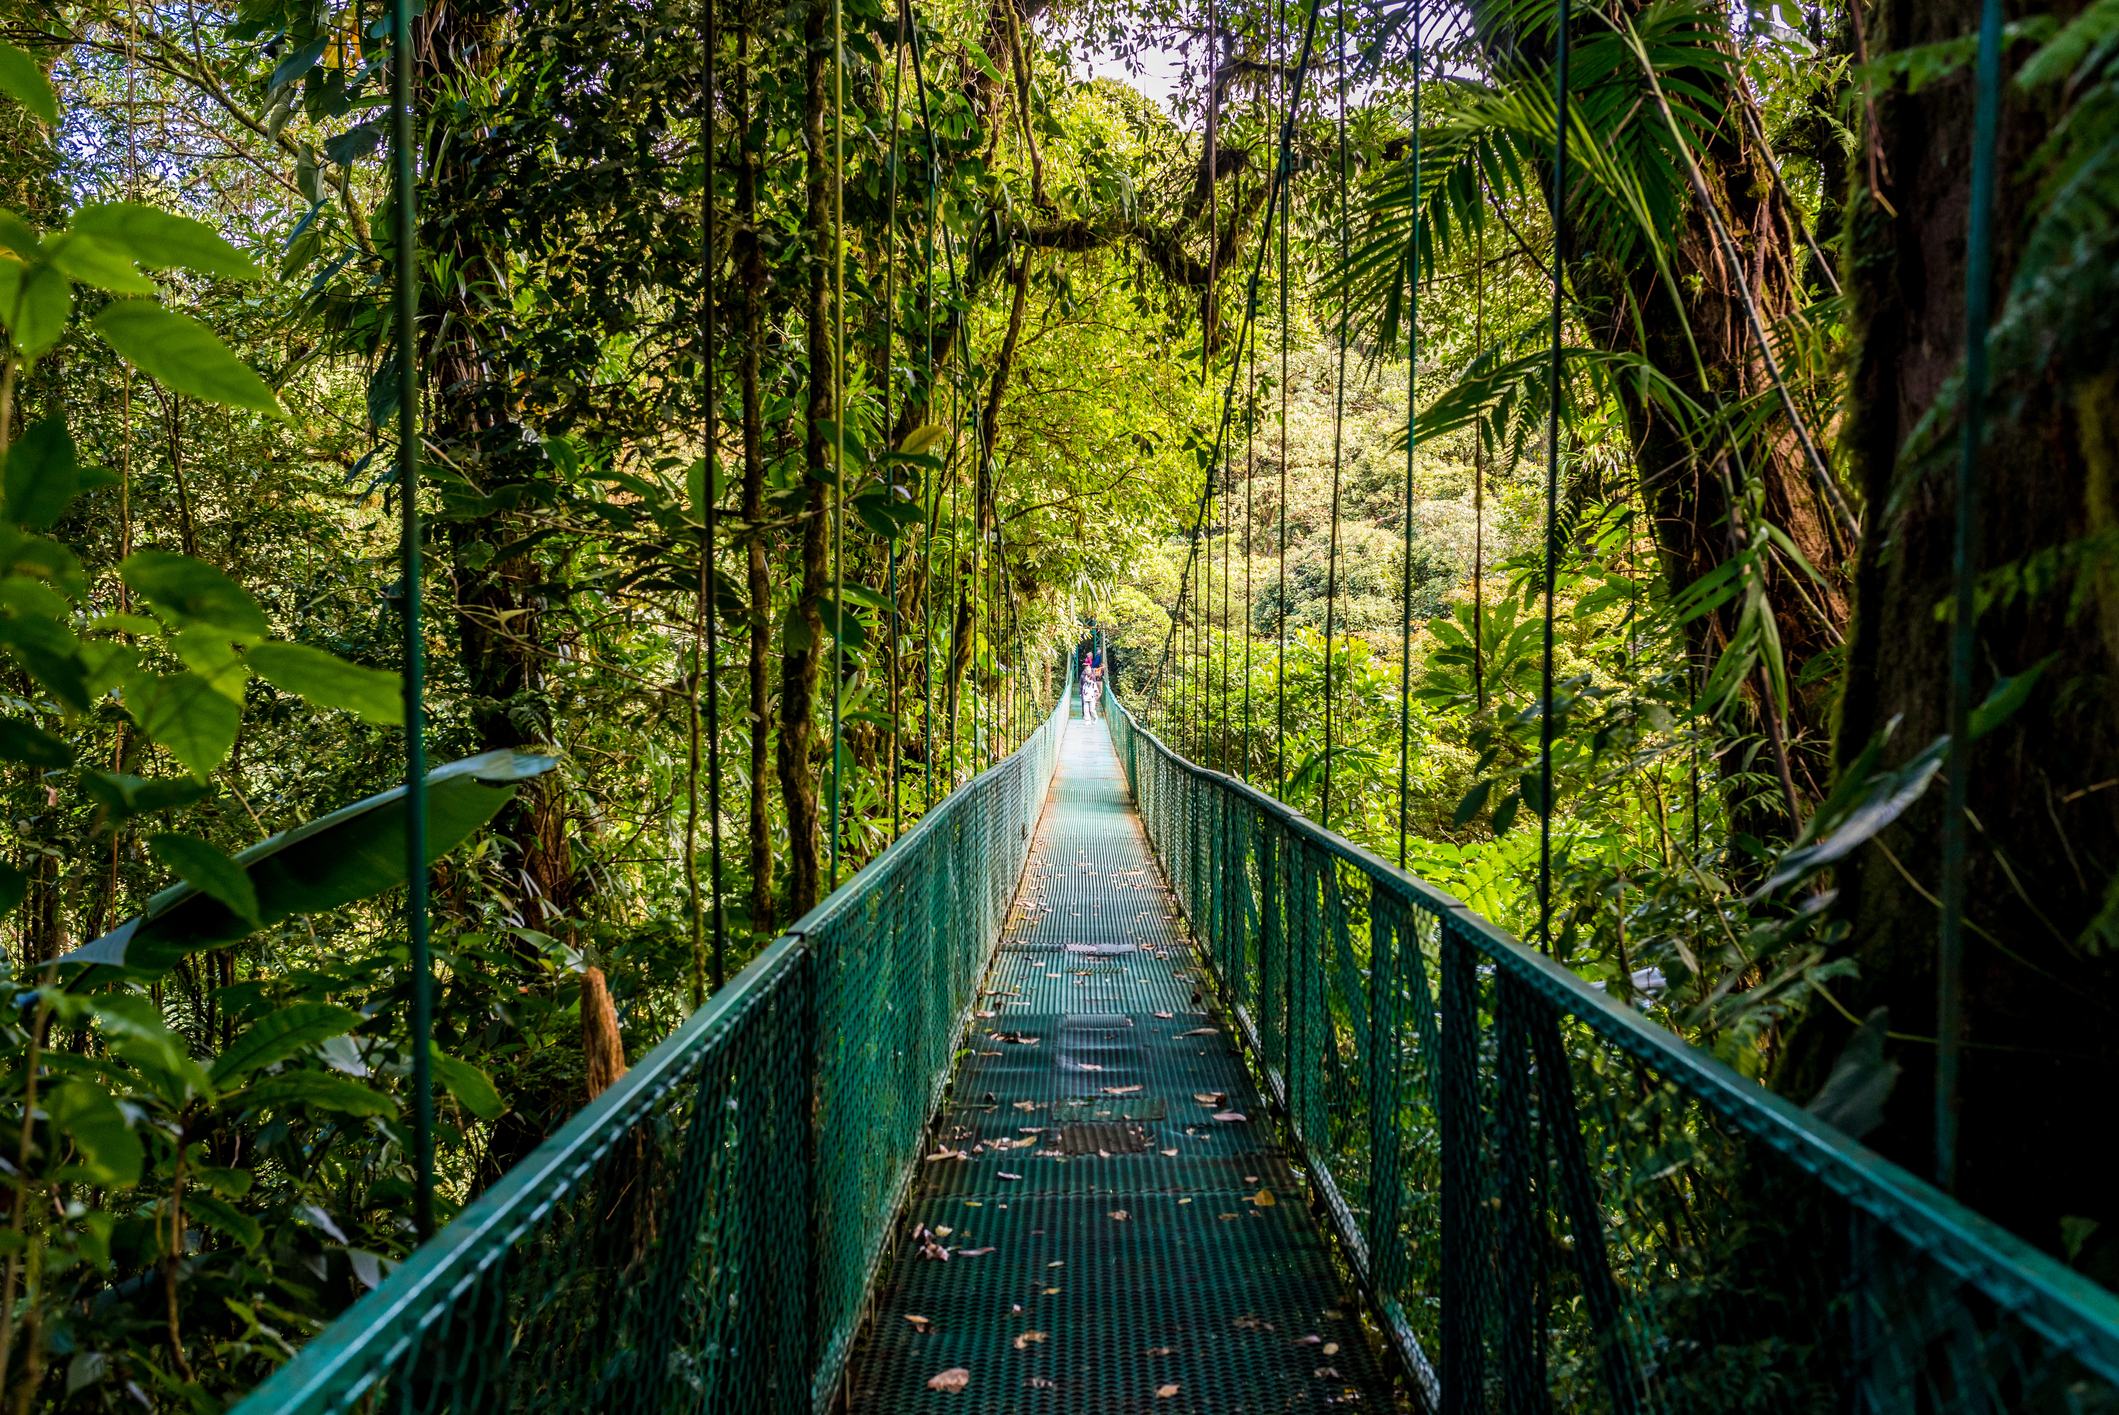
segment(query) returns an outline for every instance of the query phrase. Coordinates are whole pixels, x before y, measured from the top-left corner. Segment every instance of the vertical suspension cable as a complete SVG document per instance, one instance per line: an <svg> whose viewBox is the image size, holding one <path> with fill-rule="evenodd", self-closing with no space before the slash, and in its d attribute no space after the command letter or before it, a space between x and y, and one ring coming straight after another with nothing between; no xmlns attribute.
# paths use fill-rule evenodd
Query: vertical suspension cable
<svg viewBox="0 0 2119 1415"><path fill-rule="evenodd" d="M1481 714L1485 712L1487 699L1484 671L1483 612L1483 538L1485 429L1477 428L1473 449L1473 469L1474 531L1472 669L1476 709ZM1483 311L1484 231L1482 214L1476 228L1474 279L1475 303L1473 358L1483 358Z"/></svg>
<svg viewBox="0 0 2119 1415"><path fill-rule="evenodd" d="M419 388L416 339L418 288L412 70L411 0L392 0L391 96L396 200L395 261L395 335L398 358L398 451L396 479L400 503L403 683L406 787L406 917L412 984L410 1032L414 1105L415 1228L422 1241L433 1234L434 1155L431 1042L432 988L428 908L427 809L423 698L424 661L421 622L422 570L421 521L418 506L419 448Z"/></svg>
<svg viewBox="0 0 2119 1415"><path fill-rule="evenodd" d="M1244 669L1241 773L1246 784L1250 781L1252 758L1252 614L1255 601L1253 589L1253 538L1255 527L1255 500L1257 405L1257 357L1255 334L1249 349L1246 382L1246 475L1244 521L1245 617L1243 640ZM1247 318L1255 325L1257 292L1253 289L1247 296Z"/></svg>
<svg viewBox="0 0 2119 1415"><path fill-rule="evenodd" d="M1937 965L1938 1045L1935 1090L1935 1170L1937 1187L1954 1192L1960 1105L1959 1076L1965 1028L1961 974L1967 879L1971 688L1974 648L1976 568L1979 546L1980 457L1983 444L1992 258L1992 228L2002 43L2001 0L1983 0L1979 35L1966 275L1966 355L1959 463L1957 467L1948 699L1949 746L1942 851L1942 896Z"/></svg>
<svg viewBox="0 0 2119 1415"><path fill-rule="evenodd" d="M1564 311L1566 167L1569 112L1568 76L1570 0L1558 0L1555 80L1556 122L1552 191L1553 251L1550 369L1544 570L1545 574L1539 770L1540 791L1539 810L1540 834L1538 890L1540 947L1546 954L1552 953L1551 828L1553 805L1552 773L1555 609L1558 533L1557 520L1560 412L1564 367L1562 327Z"/></svg>
<svg viewBox="0 0 2119 1415"><path fill-rule="evenodd" d="M904 35L901 30L896 50L888 160L888 194L885 207L886 237L886 286L883 327L882 387L883 393L881 428L886 442L895 427L892 416L893 366L891 360L896 313L898 149L904 68ZM901 796L903 729L901 714L899 661L901 632L898 598L898 537L895 529L887 542L888 568L889 632L888 651L891 734L889 755L891 826L891 839L894 843L902 831ZM890 497L894 470L884 476L884 494Z"/></svg>
<svg viewBox="0 0 2119 1415"><path fill-rule="evenodd" d="M714 0L705 0L702 151L704 288L703 295L703 368L706 392L704 499L698 607L705 624L706 743L710 845L709 887L712 904L712 988L718 991L726 979L726 916L723 901L723 861L721 827L721 762L719 738L718 617L713 581L718 495L716 484L718 434L717 327L714 282L716 254L715 195L715 105L718 38ZM692 898L692 926L695 955L702 945L695 852L697 803L695 792L688 827L687 862ZM698 763L698 680L701 666L695 661L694 681L692 767L695 775ZM693 981L694 1007L704 1004L705 988L696 962Z"/></svg>
<svg viewBox="0 0 2119 1415"><path fill-rule="evenodd" d="M833 574L833 642L831 696L830 840L829 889L836 890L840 861L841 807L843 761L842 722L844 667L845 600L844 593L844 428L848 410L845 405L844 208L843 84L844 72L843 4L833 0L833 218L834 342L831 400L834 416L834 498L831 527Z"/></svg>
<svg viewBox="0 0 2119 1415"><path fill-rule="evenodd" d="M1333 769L1335 678L1333 660L1337 557L1340 527L1343 462L1343 428L1347 366L1349 298L1342 279L1333 426L1332 481L1327 567L1327 595L1324 642L1324 721L1320 823L1329 830L1331 820ZM1339 183L1338 187L1339 265L1342 272L1348 263L1349 243L1348 215L1349 183L1345 88L1346 45L1345 4L1342 0L1337 9Z"/></svg>
<svg viewBox="0 0 2119 1415"><path fill-rule="evenodd" d="M923 330L924 334L923 395L931 419L934 399L934 258L936 239L936 202L939 177L934 130L929 109L917 21L909 0L900 0L900 11L913 54L916 90L927 152L926 232L923 255L924 267ZM935 505L923 519L925 539L922 562L923 657L923 816L934 803L933 656L934 537L940 511L940 484L922 476Z"/></svg>
<svg viewBox="0 0 2119 1415"><path fill-rule="evenodd" d="M1406 866L1409 817L1410 683L1411 679L1413 515L1418 434L1417 411L1417 379L1420 266L1422 71L1422 4L1415 0L1412 17L1414 63L1410 173L1412 217L1407 254L1407 320L1408 362L1407 385L1407 456L1403 516L1403 557L1401 581L1401 679L1397 865L1402 869Z"/></svg>
<svg viewBox="0 0 2119 1415"><path fill-rule="evenodd" d="M1288 611L1287 588L1287 545L1289 362L1288 226L1293 203L1291 145L1284 141L1278 156L1276 180L1281 189L1278 294L1280 325L1278 541L1277 548L1276 631L1277 646L1275 707L1276 797L1285 798L1287 787L1286 758L1286 660ZM1280 0L1278 10L1280 62L1285 65L1287 46L1286 0ZM1293 125L1293 99L1291 90L1283 126L1285 131Z"/></svg>

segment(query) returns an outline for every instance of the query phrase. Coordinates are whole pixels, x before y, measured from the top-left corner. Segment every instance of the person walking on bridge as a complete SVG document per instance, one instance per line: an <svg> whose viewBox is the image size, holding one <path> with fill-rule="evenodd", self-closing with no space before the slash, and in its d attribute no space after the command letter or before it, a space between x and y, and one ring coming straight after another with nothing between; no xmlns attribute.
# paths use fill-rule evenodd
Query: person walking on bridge
<svg viewBox="0 0 2119 1415"><path fill-rule="evenodd" d="M1092 652L1085 656L1081 679L1081 693L1084 721L1095 721L1098 717L1103 684L1103 670L1099 655Z"/></svg>

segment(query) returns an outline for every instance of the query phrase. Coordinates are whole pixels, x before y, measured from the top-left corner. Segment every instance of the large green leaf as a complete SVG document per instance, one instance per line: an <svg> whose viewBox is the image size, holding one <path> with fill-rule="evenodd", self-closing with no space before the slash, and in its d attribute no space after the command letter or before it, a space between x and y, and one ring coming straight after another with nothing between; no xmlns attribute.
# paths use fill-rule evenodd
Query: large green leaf
<svg viewBox="0 0 2119 1415"><path fill-rule="evenodd" d="M59 1170L61 1176L101 1187L128 1187L138 1182L142 1165L142 1145L127 1123L125 1113L114 1098L100 1086L84 1079L71 1079L56 1085L40 1099L49 1123L55 1154L66 1155L71 1148L71 1161Z"/></svg>
<svg viewBox="0 0 2119 1415"><path fill-rule="evenodd" d="M233 858L249 875L258 896L260 917L267 926L294 915L334 908L405 882L404 788L400 786L258 843ZM143 975L159 975L186 954L243 938L251 929L227 907L185 882L153 896L142 914L57 961L64 965L104 965ZM446 765L428 775L428 860L438 859L470 836L512 797L517 783L551 769L554 760L501 750Z"/></svg>
<svg viewBox="0 0 2119 1415"><path fill-rule="evenodd" d="M277 399L262 378L234 355L207 326L145 298L116 300L95 317L94 325L129 362L176 391L214 403L284 416Z"/></svg>
<svg viewBox="0 0 2119 1415"><path fill-rule="evenodd" d="M72 283L55 267L42 260L30 264L8 257L0 257L0 326L5 326L19 355L33 361L49 349L63 331L73 308Z"/></svg>
<svg viewBox="0 0 2119 1415"><path fill-rule="evenodd" d="M245 279L260 279L265 272L204 223L149 206L123 202L89 206L76 213L68 229L94 238L148 268L181 267L202 274Z"/></svg>
<svg viewBox="0 0 2119 1415"><path fill-rule="evenodd" d="M318 708L343 708L378 726L401 726L403 722L402 680L398 674L364 668L347 662L323 650L304 645L274 642L254 646L246 655L247 662L261 676L278 687L298 695Z"/></svg>
<svg viewBox="0 0 2119 1415"><path fill-rule="evenodd" d="M364 1020L358 1012L325 1002L304 1002L270 1012L239 1035L214 1063L210 1075L216 1086L224 1086L249 1073L290 1058L319 1043L352 1030Z"/></svg>
<svg viewBox="0 0 2119 1415"><path fill-rule="evenodd" d="M236 1096L236 1103L244 1106L277 1107L297 1104L353 1116L387 1116L396 1114L397 1108L391 1098L353 1079L312 1070L300 1070L260 1079Z"/></svg>
<svg viewBox="0 0 2119 1415"><path fill-rule="evenodd" d="M127 675L123 689L126 706L143 732L166 749L195 776L204 780L220 765L232 747L240 727L241 706L219 691L210 679L189 671L166 675L138 672Z"/></svg>
<svg viewBox="0 0 2119 1415"><path fill-rule="evenodd" d="M62 417L48 417L30 425L6 454L3 479L7 517L20 524L38 528L48 527L62 515L75 496L86 490L112 483L116 479L102 468L80 469L75 445Z"/></svg>
<svg viewBox="0 0 2119 1415"><path fill-rule="evenodd" d="M63 232L44 244L45 253L55 266L72 280L120 295L151 295L157 293L157 283L139 272L125 252L110 243L79 232Z"/></svg>
<svg viewBox="0 0 2119 1415"><path fill-rule="evenodd" d="M53 770L62 770L73 765L73 753L67 744L31 723L17 718L0 718L0 759Z"/></svg>
<svg viewBox="0 0 2119 1415"><path fill-rule="evenodd" d="M158 610L181 624L198 624L220 629L236 637L262 636L269 631L265 615L248 591L216 567L170 551L140 551L126 558L118 567L121 578L132 590L148 598Z"/></svg>
<svg viewBox="0 0 2119 1415"><path fill-rule="evenodd" d="M149 838L148 847L156 859L202 893L218 901L254 929L261 926L255 887L245 871L208 842L183 833L159 833Z"/></svg>
<svg viewBox="0 0 2119 1415"><path fill-rule="evenodd" d="M429 1041L434 1075L454 1098L481 1120L491 1121L499 1118L506 1110L506 1105L491 1081L479 1068L443 1052L438 1045Z"/></svg>
<svg viewBox="0 0 2119 1415"><path fill-rule="evenodd" d="M86 711L91 700L79 655L79 642L68 627L45 615L11 614L0 617L0 646L4 646L12 657L69 710Z"/></svg>
<svg viewBox="0 0 2119 1415"><path fill-rule="evenodd" d="M10 44L0 41L0 91L20 102L47 127L57 127L58 107L55 93L42 67L33 56Z"/></svg>

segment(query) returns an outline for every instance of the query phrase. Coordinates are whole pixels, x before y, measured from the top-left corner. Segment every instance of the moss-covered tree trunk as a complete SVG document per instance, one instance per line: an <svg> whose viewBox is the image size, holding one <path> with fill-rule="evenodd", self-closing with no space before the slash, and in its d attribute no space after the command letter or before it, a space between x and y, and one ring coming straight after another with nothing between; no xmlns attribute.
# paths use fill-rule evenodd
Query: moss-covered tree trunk
<svg viewBox="0 0 2119 1415"><path fill-rule="evenodd" d="M2084 1259L2108 1281L2119 1274L2118 1137L2107 1116L2119 1066L2119 965L2097 928L2119 857L2118 586L2104 569L2079 617L2070 613L2070 586L1988 610L1976 628L1975 704L1997 680L2051 660L2027 705L1974 748L1969 786L1973 828L1964 978L1969 1047L1962 1064L1959 1196L2033 1242L2058 1250L2063 1215L2098 1219L2107 1251ZM1873 511L1864 535L1837 751L1843 762L1896 720L1887 760L1903 761L1946 730L1948 630L1936 611L1952 594L1955 432L1938 439L1938 456L1908 459L1908 440L1964 358L1967 224L1974 97L1968 69L1916 93L1878 92L1875 159L1882 201L1868 191L1869 153L1856 151L1846 224L1858 346L1844 449ZM1991 571L2113 526L2119 395L2113 375L2077 365L2034 376L1997 364L2011 397L1996 399L1982 462L1980 569ZM1838 874L1861 978L1840 991L1854 1012L1888 1004L1894 1031L1927 1039L1934 1034L1943 791L1941 784ZM2006 89L2002 119L1993 283L1997 311L2017 271L2036 183L2025 176L2026 161L2057 120L2057 96ZM1932 1172L1934 1046L1923 1040L1892 1044L1904 1071L1871 1143L1922 1175ZM1892 0L1867 12L1870 53L1934 44L1977 31L1979 0ZM1847 1036L1847 1023L1825 1015L1797 1034L1788 1062L1791 1091L1815 1085Z"/></svg>

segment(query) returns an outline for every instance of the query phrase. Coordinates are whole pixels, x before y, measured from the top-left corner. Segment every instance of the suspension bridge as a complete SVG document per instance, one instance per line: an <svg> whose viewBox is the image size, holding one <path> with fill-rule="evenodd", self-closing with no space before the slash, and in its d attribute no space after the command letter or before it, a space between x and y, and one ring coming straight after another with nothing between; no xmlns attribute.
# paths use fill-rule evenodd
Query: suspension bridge
<svg viewBox="0 0 2119 1415"><path fill-rule="evenodd" d="M1023 747L953 795L768 949L686 1023L250 1395L242 1415L468 1411L1089 1412L1679 1410L2090 1411L2119 1409L2119 1299L1496 930L1456 901L1232 778L1183 761L1116 702L1106 723L1080 720L1066 697Z"/></svg>

